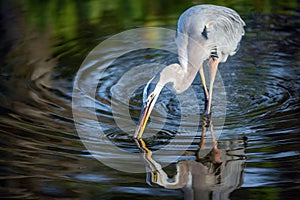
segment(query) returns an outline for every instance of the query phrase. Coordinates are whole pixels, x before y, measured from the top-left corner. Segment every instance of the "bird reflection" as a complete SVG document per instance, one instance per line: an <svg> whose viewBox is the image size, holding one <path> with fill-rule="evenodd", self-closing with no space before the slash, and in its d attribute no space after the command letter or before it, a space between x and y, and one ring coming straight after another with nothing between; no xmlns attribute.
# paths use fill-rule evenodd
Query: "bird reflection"
<svg viewBox="0 0 300 200"><path fill-rule="evenodd" d="M186 151L183 157L187 157L190 159L183 159L176 163L176 173L171 179L162 166L152 158L152 151L147 146L143 139L135 139L137 145L141 151L147 168L147 182L152 185L158 185L168 189L182 189L184 193L184 197L189 200L194 199L229 199L230 193L241 186L242 182L243 171L245 164L245 156L244 151L246 143L246 139L240 140L233 140L221 145L222 147L218 148L219 145L214 136L212 121L203 120L201 140L199 143L199 148L195 151ZM206 138L205 133L209 130L211 134L211 141L205 141ZM212 142L212 148L208 151L205 145L210 142Z"/></svg>

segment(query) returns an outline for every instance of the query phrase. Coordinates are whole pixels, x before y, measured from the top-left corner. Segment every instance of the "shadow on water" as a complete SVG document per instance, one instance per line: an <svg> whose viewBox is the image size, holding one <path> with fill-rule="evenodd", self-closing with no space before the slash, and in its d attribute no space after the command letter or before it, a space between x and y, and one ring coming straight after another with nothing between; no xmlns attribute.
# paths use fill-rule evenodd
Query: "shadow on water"
<svg viewBox="0 0 300 200"><path fill-rule="evenodd" d="M227 106L225 123L216 149L213 142L199 143L206 128L203 124L192 125L198 127L198 133L188 133L196 137L191 141L192 136L178 140L179 148L187 142L192 142L187 151L168 167L163 164L176 155L174 150L165 155L156 155L156 151L165 145L175 136L178 125L180 109L177 98L162 98L159 102L164 111L161 115L167 115L169 129L136 144L131 138L129 132L124 132L117 127L112 115L110 98L120 78L128 68L145 63L157 62L162 63L176 62L176 56L163 51L143 49L120 59L120 63L110 68L115 76L108 76L97 83L96 103L98 122L102 124L109 139L127 152L142 152L143 157L139 157L138 163L147 169L147 176L143 173L128 173L112 169L95 159L82 143L74 125L72 111L72 93L74 78L84 58L100 42L121 31L136 27L159 26L175 29L177 19L184 10L194 4L211 3L207 1L104 1L79 2L75 1L45 1L37 3L33 1L0 1L1 39L0 76L0 199L126 199L191 199L191 196L209 199L223 197L234 199L295 199L299 196L300 164L299 88L300 44L299 1L227 1L214 1L213 3L228 6L236 9L247 23L246 34L242 41L240 51L219 68L226 90ZM130 97L130 116L137 121L141 104L142 87ZM200 80L198 76L192 86L196 92L200 86ZM110 58L114 57L114 50L107 48ZM165 90L161 97L170 96L170 91ZM248 138L246 148L242 139L245 135ZM117 100L123 104L124 100L121 93ZM91 132L91 140L99 134ZM107 159L117 155L107 153ZM203 103L199 92L199 106ZM106 62L107 56L99 59ZM192 112L194 107L187 106ZM134 132L135 126L129 128ZM102 141L96 141L100 146ZM82 107L83 112L87 109Z"/></svg>

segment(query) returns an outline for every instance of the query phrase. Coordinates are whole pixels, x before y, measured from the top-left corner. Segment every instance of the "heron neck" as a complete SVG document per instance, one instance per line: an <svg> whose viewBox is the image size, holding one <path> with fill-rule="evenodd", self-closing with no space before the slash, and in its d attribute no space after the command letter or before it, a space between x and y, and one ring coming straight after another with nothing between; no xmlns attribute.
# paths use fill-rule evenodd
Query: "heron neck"
<svg viewBox="0 0 300 200"><path fill-rule="evenodd" d="M181 93L188 89L189 87L192 83L198 71L198 68L191 66L189 66L185 69L178 64L173 64L168 66L161 72L160 77L158 84L163 85L164 85L170 82L171 83L173 83L174 88L176 92L177 93Z"/></svg>

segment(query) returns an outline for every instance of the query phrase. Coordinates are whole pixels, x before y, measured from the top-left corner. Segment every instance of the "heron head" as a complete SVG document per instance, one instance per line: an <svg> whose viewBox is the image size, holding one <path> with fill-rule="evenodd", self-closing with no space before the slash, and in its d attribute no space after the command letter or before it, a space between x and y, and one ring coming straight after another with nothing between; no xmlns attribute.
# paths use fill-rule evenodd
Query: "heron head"
<svg viewBox="0 0 300 200"><path fill-rule="evenodd" d="M146 126L147 122L155 104L160 93L163 87L163 85L159 84L159 74L155 76L147 83L147 84L144 89L143 94L143 102L140 116L137 128L136 129L134 136L134 138L141 138L142 135Z"/></svg>

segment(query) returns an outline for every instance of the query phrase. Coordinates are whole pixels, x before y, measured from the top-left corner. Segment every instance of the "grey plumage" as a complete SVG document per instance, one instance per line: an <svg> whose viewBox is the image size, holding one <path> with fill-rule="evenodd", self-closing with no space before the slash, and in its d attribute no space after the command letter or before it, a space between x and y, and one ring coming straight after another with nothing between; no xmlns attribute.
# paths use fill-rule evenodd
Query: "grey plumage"
<svg viewBox="0 0 300 200"><path fill-rule="evenodd" d="M156 78L149 81L155 80L156 87L150 90L148 88L150 84L148 83L144 91L143 106L139 123L134 136L136 138L140 138L143 132L148 119L160 92L166 83L173 83L174 90L178 93L185 91L192 83L198 72L200 73L201 78L206 101L205 115L210 116L211 112L212 93L214 81L219 62L226 62L229 55L234 55L238 49L240 41L245 32L244 31L245 22L241 18L236 11L226 7L211 5L199 5L190 8L181 15L178 21L176 40L178 51L179 64L175 63L168 66L161 71L156 77ZM206 82L203 70L203 62L207 59L210 69L210 78L209 91L206 86Z"/></svg>
<svg viewBox="0 0 300 200"><path fill-rule="evenodd" d="M176 42L179 49L179 57L188 58L183 52L189 53L188 46L188 40L193 40L193 43L197 43L197 44L202 46L204 52L202 55L201 59L208 59L213 48L217 48L217 55L219 59L219 62L226 62L228 55L234 55L240 41L245 32L244 29L245 23L238 14L238 13L231 9L226 7L221 6L209 5L199 5L190 8L183 13L180 17L178 21L178 25L177 32L182 34L181 38L178 33L177 35ZM182 67L187 67L186 62L180 61ZM204 29L206 32L206 38L201 34Z"/></svg>

